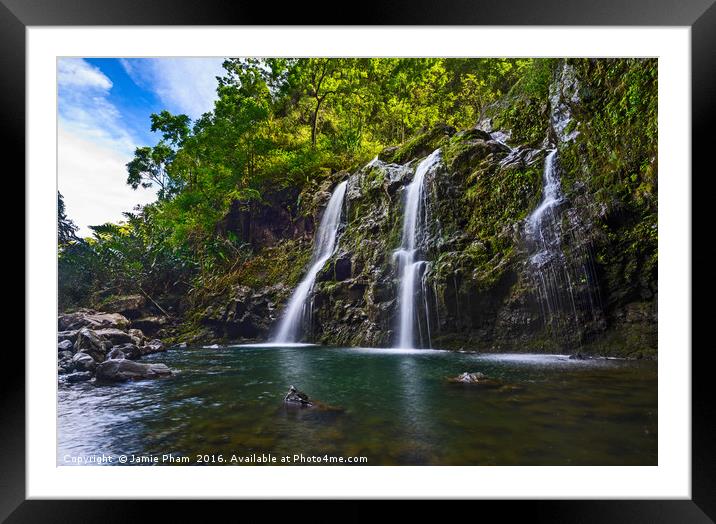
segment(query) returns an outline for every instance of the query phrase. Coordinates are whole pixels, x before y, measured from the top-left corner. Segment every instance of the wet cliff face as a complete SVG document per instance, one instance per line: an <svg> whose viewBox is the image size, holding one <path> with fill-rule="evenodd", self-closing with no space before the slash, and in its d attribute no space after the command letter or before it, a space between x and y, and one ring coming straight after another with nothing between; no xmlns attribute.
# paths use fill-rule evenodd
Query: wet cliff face
<svg viewBox="0 0 716 524"><path fill-rule="evenodd" d="M428 263L422 277L417 305L427 311L427 320L418 326L422 346L445 347L495 347L496 331L507 326L511 329L503 331L505 340L517 333L532 337L537 319L520 286L520 223L539 197L542 152L526 148L513 152L486 132L475 130L457 133L448 130L440 136L426 135L429 148L441 148L441 167L427 175L425 183L425 215L426 233L421 246ZM400 243L405 187L412 179L419 157L401 165L377 160L350 177L346 204L346 226L333 264L328 265L316 292L314 332L320 333L319 340L324 343L377 346L390 345L395 338L398 280L397 263L393 256ZM523 306L518 313L505 312L516 299ZM425 147L415 147L424 153Z"/></svg>
<svg viewBox="0 0 716 524"><path fill-rule="evenodd" d="M301 214L296 202L300 191L293 189L285 189L280 191L268 192L263 202L248 202L234 201L231 205L229 211L220 224L219 228L223 234L230 232L248 243L256 250L273 246L286 239L293 238L312 237L314 230L314 217L309 214Z"/></svg>
<svg viewBox="0 0 716 524"><path fill-rule="evenodd" d="M613 157L634 150L633 143L612 144L604 137L604 122L593 116L612 102L590 83L589 63L568 64L558 70L546 104L530 116L530 125L544 125L544 141L516 143L508 137L522 135L510 129L495 129L499 115L466 132L440 126L398 148L388 148L373 161L354 173L338 173L303 191L295 215L271 211L251 216L254 238L271 238L272 251L257 255L257 267L290 258L291 275L254 279L238 298L229 293L215 300L236 304L242 301L259 301L266 306L254 316L231 314L217 317L215 306L210 323L216 338L231 339L231 333L250 333L250 338L266 338L301 273L300 261L310 256L310 236L333 189L341 180L348 180L338 244L335 253L318 274L312 297L311 340L328 345L390 346L395 339L399 274L394 252L400 244L405 192L421 159L440 147L441 165L425 177L424 234L419 247L428 263L420 276L419 304L426 316L418 325L420 346L491 351L593 352L612 355L649 356L656 355L656 163L647 153L657 146L643 145L629 162L615 163ZM528 219L544 201L545 160L554 150L560 186L559 199L550 210L550 233L557 241L546 263L528 230ZM639 169L638 190L628 191L634 179L633 169ZM232 327L233 319L241 317L241 329ZM629 121L615 123L628 129Z"/></svg>

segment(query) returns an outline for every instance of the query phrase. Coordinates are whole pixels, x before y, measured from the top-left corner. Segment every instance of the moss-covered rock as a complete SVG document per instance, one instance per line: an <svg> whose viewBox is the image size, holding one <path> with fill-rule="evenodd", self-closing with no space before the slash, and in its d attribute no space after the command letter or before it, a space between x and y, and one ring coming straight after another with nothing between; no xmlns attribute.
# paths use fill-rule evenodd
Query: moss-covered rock
<svg viewBox="0 0 716 524"><path fill-rule="evenodd" d="M656 355L657 238L656 89L655 60L571 60L550 62L547 76L535 79L533 89L513 92L487 110L490 124L458 132L445 124L381 152L376 159L354 173L327 173L302 191L295 202L285 204L299 219L317 223L336 183L348 179L343 220L336 252L319 273L312 297L311 340L333 345L386 346L393 342L399 280L393 254L401 240L405 187L409 184L421 159L441 148L441 165L425 177L425 236L420 247L427 261L421 291L433 347L490 351L574 352L647 357ZM306 269L312 253L312 228L283 229L285 235L242 260L196 303L186 336L212 336L220 339L265 337ZM541 201L546 149L557 148L563 199L556 208L555 222L560 238L564 306L546 315L525 235L525 220ZM550 119L556 103L570 116L557 131ZM549 90L549 82L560 82L565 70L571 75L569 90ZM250 319L251 329L241 324Z"/></svg>

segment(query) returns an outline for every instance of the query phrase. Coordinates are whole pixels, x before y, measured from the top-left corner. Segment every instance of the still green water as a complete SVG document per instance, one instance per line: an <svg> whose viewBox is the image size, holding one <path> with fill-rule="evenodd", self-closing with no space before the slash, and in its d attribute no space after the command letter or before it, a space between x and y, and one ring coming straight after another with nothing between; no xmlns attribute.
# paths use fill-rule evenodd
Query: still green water
<svg viewBox="0 0 716 524"><path fill-rule="evenodd" d="M142 361L164 362L177 372L172 378L102 386L91 383L58 386L58 465L65 465L67 456L171 454L197 464L197 455L222 456L228 466L230 457L257 454L351 457L367 457L367 465L657 465L657 362L644 361L598 360L580 361L557 355L493 355L425 350L391 350L354 348L241 346L176 350L147 357ZM313 398L343 411L285 408L281 399L292 384ZM475 370L516 387L492 389L448 383L445 378Z"/></svg>

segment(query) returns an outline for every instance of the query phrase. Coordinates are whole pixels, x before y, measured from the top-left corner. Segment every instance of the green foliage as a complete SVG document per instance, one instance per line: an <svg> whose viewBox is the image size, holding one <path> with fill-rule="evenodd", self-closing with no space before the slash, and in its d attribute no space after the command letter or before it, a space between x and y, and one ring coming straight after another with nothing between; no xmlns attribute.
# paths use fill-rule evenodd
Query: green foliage
<svg viewBox="0 0 716 524"><path fill-rule="evenodd" d="M404 163L442 146L448 170L466 174L453 205L465 218L450 238L470 237L456 242L460 257L445 254L436 267L460 267L463 272L478 270L486 283L513 251L512 228L538 201L542 165L500 168L486 159L494 152L473 126L490 116L494 128L512 131L512 143L536 147L546 138L549 122L549 86L561 61L554 59L498 58L235 58L224 61L224 75L217 79L217 98L213 110L194 120L164 111L151 115L150 129L162 135L157 145L139 147L127 165L127 182L132 188L156 187L158 201L126 215L123 223L95 226L92 238L79 241L58 197L61 296L74 305L111 293L141 290L158 295L180 288L195 296L209 291L218 293L236 284L255 286L297 282L310 254L310 242L285 239L275 247L251 246L242 233L223 226L231 206L250 210L283 189L301 200L284 204L293 211L307 216L316 212L312 198L337 171L354 169L380 153L383 160ZM566 191L579 179L604 202L621 201L635 213L656 214L656 60L574 59L583 100L574 119L580 121L580 139L560 152ZM377 170L364 179L374 205L386 205L381 172ZM382 231L360 231L367 238L384 234L394 246L401 229L397 210ZM625 251L645 245L627 234ZM655 228L640 232L656 245ZM351 208L351 216L366 216L372 210ZM355 248L368 251L374 247L368 242ZM587 173L584 166L600 166Z"/></svg>
<svg viewBox="0 0 716 524"><path fill-rule="evenodd" d="M160 143L153 147L136 147L134 158L126 165L128 174L127 182L134 190L139 187L148 188L156 185L158 189L157 194L160 201L169 197L178 189L178 183L167 172L167 165L172 161L174 154L171 148L161 141Z"/></svg>
<svg viewBox="0 0 716 524"><path fill-rule="evenodd" d="M549 87L554 79L555 69L558 63L558 59L535 59L520 61L520 77L512 86L506 96L498 100L490 107L486 109L485 113L492 118L493 127L499 129L510 130L513 143L530 145L536 148L545 138L549 124L549 106L548 101Z"/></svg>
<svg viewBox="0 0 716 524"><path fill-rule="evenodd" d="M78 228L71 219L67 218L64 201L62 194L58 190L58 202L57 206L58 214L58 245L60 250L67 246L79 241L76 235Z"/></svg>
<svg viewBox="0 0 716 524"><path fill-rule="evenodd" d="M578 142L560 152L561 160L567 172L578 176L581 172L587 175L588 181L601 201L607 203L618 198L635 209L655 211L657 192L657 93L657 59L575 59L570 62L576 69L582 82L583 102L574 118L584 121ZM585 145L578 151L579 144Z"/></svg>
<svg viewBox="0 0 716 524"><path fill-rule="evenodd" d="M467 200L474 206L468 225L468 231L475 238L481 241L489 257L502 254L510 248L513 242L511 226L525 219L531 209L537 205L540 195L541 165L538 163L524 168L514 165L499 169L478 170L468 179Z"/></svg>

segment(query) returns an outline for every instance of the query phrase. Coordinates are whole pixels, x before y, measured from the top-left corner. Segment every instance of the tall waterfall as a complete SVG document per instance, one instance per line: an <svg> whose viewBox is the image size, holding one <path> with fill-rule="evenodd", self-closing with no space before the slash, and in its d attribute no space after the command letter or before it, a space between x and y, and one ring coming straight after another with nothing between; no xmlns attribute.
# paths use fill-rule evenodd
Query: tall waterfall
<svg viewBox="0 0 716 524"><path fill-rule="evenodd" d="M295 290L288 303L278 328L277 334L273 341L277 343L291 343L300 341L302 333L303 321L306 313L307 299L313 287L317 274L334 253L347 183L345 180L336 187L326 208L316 235L312 259L307 274Z"/></svg>
<svg viewBox="0 0 716 524"><path fill-rule="evenodd" d="M419 330L421 325L420 316L424 315L425 324L427 332L428 346L430 345L429 321L426 301L421 304L418 295L424 284L421 278L421 273L425 270L427 262L421 259L420 247L425 231L425 201L424 180L426 175L440 163L440 150L438 149L419 163L412 181L407 187L406 194L401 243L400 247L394 252L394 256L398 261L400 275L399 297L398 295L399 320L397 334L397 348L415 348L416 323Z"/></svg>

